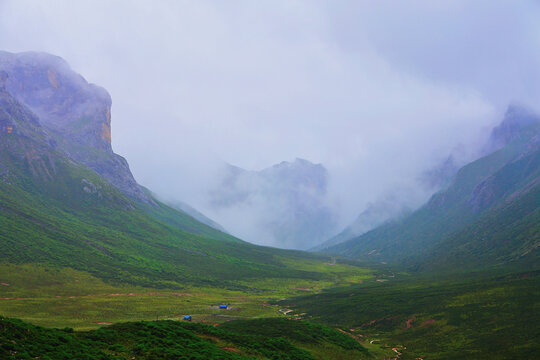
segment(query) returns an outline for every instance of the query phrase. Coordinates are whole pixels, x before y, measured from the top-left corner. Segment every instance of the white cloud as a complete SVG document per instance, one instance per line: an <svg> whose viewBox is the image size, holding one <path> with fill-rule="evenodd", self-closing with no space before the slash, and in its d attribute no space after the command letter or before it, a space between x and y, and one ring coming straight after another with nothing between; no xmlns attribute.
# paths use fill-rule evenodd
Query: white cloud
<svg viewBox="0 0 540 360"><path fill-rule="evenodd" d="M86 78L107 88L113 97L113 147L128 159L136 178L159 193L186 201L205 212L204 196L220 159L250 169L259 169L281 161L300 157L324 164L330 171L333 195L344 224L354 218L366 203L392 188L416 189L417 174L458 148L467 155L510 100L515 99L533 104L540 99L538 60L540 56L539 13L535 2L469 1L432 2L428 1L389 2L239 1L49 1L0 1L0 48L10 51L41 50L62 56ZM226 226L236 220L230 214L212 214ZM427 195L420 190L418 201Z"/></svg>

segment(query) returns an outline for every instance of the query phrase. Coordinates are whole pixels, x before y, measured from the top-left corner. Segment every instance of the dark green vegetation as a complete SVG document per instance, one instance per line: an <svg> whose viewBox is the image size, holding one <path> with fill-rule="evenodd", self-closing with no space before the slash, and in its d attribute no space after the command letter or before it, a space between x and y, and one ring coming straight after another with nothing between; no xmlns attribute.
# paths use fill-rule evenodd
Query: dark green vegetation
<svg viewBox="0 0 540 360"><path fill-rule="evenodd" d="M64 65L55 68L58 60L41 64L46 55L26 54L13 63L11 84L0 71L0 313L36 324L62 328L68 326L88 332L40 328L18 320L0 318L0 357L56 359L156 359L201 358L350 359L397 356L403 359L480 359L535 358L539 351L540 277L538 261L540 238L540 122L534 120L503 125L496 136L498 150L462 168L448 188L433 196L429 203L401 222L387 224L330 250L343 255L390 262L395 275L384 265L362 270L355 262L318 255L251 245L202 223L187 214L164 205L136 183L125 160L112 152L110 137L110 99L104 91L73 75ZM169 321L139 322L152 319L181 319L189 313L198 324ZM286 316L347 328L335 330L319 324L286 320ZM224 312L216 307L222 302L230 305ZM18 95L16 100L7 90L7 86ZM403 264L414 273L403 273ZM99 329L100 324L117 324ZM356 339L362 339L369 352Z"/></svg>
<svg viewBox="0 0 540 360"><path fill-rule="evenodd" d="M370 277L370 272L355 265L328 265L329 258L301 252L267 248L249 244L199 222L191 216L160 203L147 192L137 193L138 186L129 176L119 179L111 175L109 180L97 171L107 174L118 167L107 168L109 162L121 161L105 148L76 147L69 138L59 147L61 133L45 128L31 111L0 86L0 125L14 126L15 132L0 132L0 308L2 315L17 317L36 324L92 330L103 323L164 318L181 318L181 314L190 313L198 320L218 323L233 319L283 316L276 307L268 306L265 301L298 293L297 288L311 288L344 284ZM213 307L224 300L233 306L225 313L221 313ZM290 354L308 354L284 343ZM124 181L133 185L126 190L122 187ZM76 343L69 343L69 348L77 347ZM330 341L328 347L338 346ZM84 149L92 154L82 154ZM120 181L118 186L110 181ZM87 166L81 159L94 166Z"/></svg>
<svg viewBox="0 0 540 360"><path fill-rule="evenodd" d="M87 169L58 161L55 165L57 181L43 181L38 185L39 180L24 182L18 179L33 179L11 170L15 175L11 183L0 182L0 201L2 209L0 216L1 261L12 263L43 263L53 266L68 267L88 272L102 279L152 287L164 287L177 288L191 283L229 286L228 281L262 276L276 277L321 279L324 275L306 271L296 271L286 267L275 257L282 256L309 258L308 255L254 246L243 242L228 242L187 232L158 220L142 210L121 208L125 204L131 203ZM107 190L110 203L94 200L83 191L84 179ZM174 210L161 206L157 211L173 218Z"/></svg>
<svg viewBox="0 0 540 360"><path fill-rule="evenodd" d="M540 119L522 120L510 110L506 120L498 129L511 128L505 134L505 143L503 147L461 168L449 187L434 195L427 204L404 219L385 224L359 237L329 248L328 251L345 256L394 263L406 264L418 269L445 270L456 268L477 269L504 265L519 266L528 270L533 263L538 264L540 244Z"/></svg>
<svg viewBox="0 0 540 360"><path fill-rule="evenodd" d="M502 148L460 169L451 185L446 189L434 195L426 205L402 220L385 224L357 238L335 246L329 250L345 255L387 262L413 272L409 275L386 278L387 282L365 284L337 290L330 290L311 297L295 298L285 303L297 305L294 312L305 312L315 320L329 324L353 327L366 338L395 346L402 352L401 359L425 358L430 359L536 359L540 350L540 250L540 123L535 121L519 126L511 122L505 126L513 130L504 137L506 142Z"/></svg>
<svg viewBox="0 0 540 360"><path fill-rule="evenodd" d="M401 359L414 359L419 357L429 359L537 359L540 347L540 271L523 273L509 273L505 275L471 274L458 278L449 276L404 278L391 278L386 282L350 286L346 288L329 290L317 295L298 297L279 302L284 306L289 306L296 313L307 313L307 318L333 326L342 326L355 329L353 333L368 341L379 342L402 350Z"/></svg>
<svg viewBox="0 0 540 360"><path fill-rule="evenodd" d="M460 169L448 187L435 194L423 207L402 219L386 223L356 238L331 247L327 251L345 256L387 263L398 271L407 269L410 273L380 279L380 284L372 283L325 291L321 294L284 301L281 305L289 304L296 313L306 312L311 319L333 325L353 327L366 338L395 346L402 359L426 358L431 359L492 359L537 358L540 351L540 213L540 117L523 109L510 107L502 124L493 130L489 145L495 150Z"/></svg>
<svg viewBox="0 0 540 360"><path fill-rule="evenodd" d="M323 358L330 358L337 353L344 359L355 359L370 358L368 351L355 340L347 335L321 325L316 325L305 322L280 319L264 319L253 321L239 321L216 327L198 323L185 323L170 321L122 323L87 332L75 332L70 329L47 329L28 324L18 320L0 317L0 358L29 359L38 357L42 359L205 359L264 359L303 360Z"/></svg>
<svg viewBox="0 0 540 360"><path fill-rule="evenodd" d="M3 117L17 124L17 134L0 134L0 163L5 175L4 181L0 181L0 255L3 262L19 264L26 263L41 263L56 267L68 267L88 272L104 280L156 288L179 288L189 285L210 285L224 288L237 287L236 281L263 277L323 280L326 274L287 267L278 257L294 259L308 259L316 257L304 253L259 247L241 241L201 223L189 216L166 206L154 200L154 205L133 201L92 170L73 161L63 153L48 145L46 134L33 115L6 92L2 91Z"/></svg>

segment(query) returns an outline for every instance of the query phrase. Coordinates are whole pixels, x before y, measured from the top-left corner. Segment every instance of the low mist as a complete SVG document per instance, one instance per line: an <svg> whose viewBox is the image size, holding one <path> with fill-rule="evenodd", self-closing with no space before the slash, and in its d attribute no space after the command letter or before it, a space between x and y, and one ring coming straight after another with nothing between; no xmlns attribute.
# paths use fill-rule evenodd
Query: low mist
<svg viewBox="0 0 540 360"><path fill-rule="evenodd" d="M259 244L291 248L311 248L352 223L358 215L381 199L395 199L395 212L386 200L385 209L389 214L420 206L442 184L425 179L451 157L457 167L477 157L492 128L500 121L508 104L517 101L539 111L540 97L540 7L538 2L478 1L403 1L339 1L170 1L148 2L118 1L0 1L0 49L13 52L44 51L60 56L88 80L106 88L112 96L112 137L114 151L127 158L136 179L166 200L186 202L222 225L233 234ZM305 238L279 236L262 223L274 223L297 206L281 193L261 192L261 179L246 186L251 201L238 201L222 207L213 204L215 192L223 188L223 169L231 164L253 175L284 161L292 162L298 158L323 166L327 174L323 193L308 197L328 215L325 236ZM288 185L287 192L301 185Z"/></svg>

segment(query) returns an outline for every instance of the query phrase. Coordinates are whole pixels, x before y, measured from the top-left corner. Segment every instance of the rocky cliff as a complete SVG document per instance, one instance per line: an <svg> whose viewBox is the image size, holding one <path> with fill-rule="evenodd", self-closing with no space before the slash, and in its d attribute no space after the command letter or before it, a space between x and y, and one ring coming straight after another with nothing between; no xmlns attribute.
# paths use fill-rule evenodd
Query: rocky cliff
<svg viewBox="0 0 540 360"><path fill-rule="evenodd" d="M33 176L49 180L51 180L56 172L54 162L51 157L51 151L53 151L54 143L45 131L41 126L37 117L26 107L22 105L7 91L5 86L9 76L6 71L0 71L0 148L2 152L0 159L0 171L2 174L2 181L9 182L13 180L9 165L12 160L22 164L29 169Z"/></svg>
<svg viewBox="0 0 540 360"><path fill-rule="evenodd" d="M111 144L111 98L105 89L89 83L80 75L73 71L65 61L59 57L44 53L29 52L16 54L0 51L0 68L3 88L16 99L27 106L36 116L50 138L51 144L74 160L88 166L106 179L123 193L133 199L154 205L153 200L142 190L133 177L126 160L113 152Z"/></svg>

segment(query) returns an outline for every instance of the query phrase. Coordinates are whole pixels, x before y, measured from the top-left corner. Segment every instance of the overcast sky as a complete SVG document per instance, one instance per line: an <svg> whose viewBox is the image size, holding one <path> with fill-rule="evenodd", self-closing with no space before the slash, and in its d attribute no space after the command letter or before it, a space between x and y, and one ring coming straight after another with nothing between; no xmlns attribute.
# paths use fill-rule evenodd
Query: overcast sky
<svg viewBox="0 0 540 360"><path fill-rule="evenodd" d="M15 52L30 50L46 51L63 57L89 81L107 88L113 99L113 149L127 158L138 181L162 195L186 201L205 210L200 195L211 182L214 169L221 160L254 171L297 156L325 166L331 174L331 194L341 214L342 225L352 220L368 202L396 188L409 192L421 172L439 162L452 153L464 159L470 158L490 127L497 123L509 102L516 101L537 108L540 104L540 6L538 1L432 1L176 1L88 1L0 0L0 49Z"/></svg>

